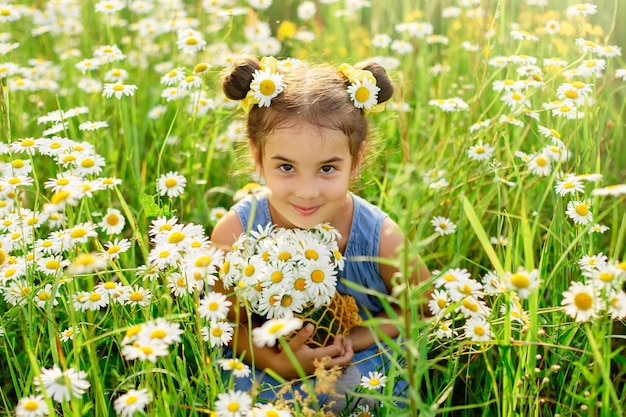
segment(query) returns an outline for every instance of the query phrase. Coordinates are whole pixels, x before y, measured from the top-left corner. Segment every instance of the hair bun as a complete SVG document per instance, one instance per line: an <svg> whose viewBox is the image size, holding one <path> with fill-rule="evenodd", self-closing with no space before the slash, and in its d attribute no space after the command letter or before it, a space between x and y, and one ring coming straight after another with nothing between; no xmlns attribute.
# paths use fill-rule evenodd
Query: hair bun
<svg viewBox="0 0 626 417"><path fill-rule="evenodd" d="M227 98L234 100L241 100L245 98L249 90L255 71L260 69L260 63L256 57L242 57L235 62L229 71L225 73L222 83L222 88Z"/></svg>
<svg viewBox="0 0 626 417"><path fill-rule="evenodd" d="M365 61L355 65L355 68L366 70L370 71L376 79L376 85L381 89L378 93L377 99L378 103L382 103L388 100L392 97L394 88L391 80L387 72L383 66L376 62L372 61Z"/></svg>

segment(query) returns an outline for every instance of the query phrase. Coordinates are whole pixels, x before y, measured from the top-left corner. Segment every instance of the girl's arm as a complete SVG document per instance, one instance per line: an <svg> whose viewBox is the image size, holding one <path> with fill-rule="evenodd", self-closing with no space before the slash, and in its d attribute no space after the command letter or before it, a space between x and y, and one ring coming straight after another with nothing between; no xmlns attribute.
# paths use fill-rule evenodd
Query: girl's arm
<svg viewBox="0 0 626 417"><path fill-rule="evenodd" d="M384 221L382 227L379 248L379 257L389 259L397 259L399 254L399 249L404 243L404 236L395 222L388 217ZM354 351L357 352L366 349L378 340L369 328L361 326L357 326L351 330L347 337L351 344ZM393 277L400 271L397 267L387 264L380 263L379 266L381 276L385 283L389 294L392 294L393 286ZM419 266L410 278L411 283L416 286L430 278L430 272L421 259L418 258L412 261ZM377 329L393 339L399 335L399 331L396 326L383 320L383 324L377 327ZM375 317L384 319L389 318L388 314L383 311ZM401 310L399 305L392 306L398 315L404 314Z"/></svg>
<svg viewBox="0 0 626 417"><path fill-rule="evenodd" d="M232 303L228 318L233 321L239 320L235 328L232 347L238 357L243 354L247 362L260 369L270 368L285 378L294 378L299 376L295 366L284 351L277 347L259 347L254 345L251 340L250 329L258 326L255 322L247 323L247 314L232 292L223 288L219 279L213 287L213 291L218 291L228 296ZM289 346L305 373L310 375L315 369L315 361L327 357L331 359L324 364L328 367L348 365L352 359L354 354L352 348L341 336L337 336L331 345L321 348L311 348L304 343L313 333L313 326L309 325L300 330L289 342ZM229 211L216 225L210 237L213 245L228 251L243 231L239 218L234 211Z"/></svg>

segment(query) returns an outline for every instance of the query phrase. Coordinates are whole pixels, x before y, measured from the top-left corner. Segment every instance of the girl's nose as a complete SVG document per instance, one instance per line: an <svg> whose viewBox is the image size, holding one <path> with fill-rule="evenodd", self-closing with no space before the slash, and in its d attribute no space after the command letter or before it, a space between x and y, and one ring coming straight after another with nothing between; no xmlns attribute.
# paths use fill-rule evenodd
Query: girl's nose
<svg viewBox="0 0 626 417"><path fill-rule="evenodd" d="M311 199L315 198L319 196L319 188L316 181L310 178L301 178L296 185L295 195L299 198L304 199Z"/></svg>

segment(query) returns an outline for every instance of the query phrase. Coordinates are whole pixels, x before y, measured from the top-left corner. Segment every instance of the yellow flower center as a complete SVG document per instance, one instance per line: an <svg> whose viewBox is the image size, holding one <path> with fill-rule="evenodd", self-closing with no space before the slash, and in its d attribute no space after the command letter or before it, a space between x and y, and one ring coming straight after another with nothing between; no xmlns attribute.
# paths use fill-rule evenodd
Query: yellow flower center
<svg viewBox="0 0 626 417"><path fill-rule="evenodd" d="M485 334L485 330L482 326L478 325L477 324L474 328L474 333L478 336L482 336Z"/></svg>
<svg viewBox="0 0 626 417"><path fill-rule="evenodd" d="M604 271L599 274L598 278L602 281L606 283L611 282L614 278L614 274Z"/></svg>
<svg viewBox="0 0 626 417"><path fill-rule="evenodd" d="M177 231L175 231L170 234L168 238L168 242L174 244L178 243L184 240L185 238L185 234L181 232Z"/></svg>
<svg viewBox="0 0 626 417"><path fill-rule="evenodd" d="M108 281L110 282L106 282L103 284L103 288L109 290L114 289L118 286L113 282Z"/></svg>
<svg viewBox="0 0 626 417"><path fill-rule="evenodd" d="M244 269L244 271L243 271L246 276L248 276L248 277L253 275L255 271L255 269L253 265L247 265Z"/></svg>
<svg viewBox="0 0 626 417"><path fill-rule="evenodd" d="M39 405L38 402L32 400L28 400L24 405L24 408L29 411L35 411L39 409ZM0 13L3 14L4 16L4 13Z"/></svg>
<svg viewBox="0 0 626 417"><path fill-rule="evenodd" d="M478 304L473 302L466 298L462 303L464 307L473 312L477 312L479 307Z"/></svg>
<svg viewBox="0 0 626 417"><path fill-rule="evenodd" d="M122 91L124 90L124 86L119 84L115 84L117 85L114 85L112 89L114 90L112 91Z"/></svg>
<svg viewBox="0 0 626 417"><path fill-rule="evenodd" d="M511 284L517 288L522 289L528 288L531 284L530 280L526 275L518 273L516 273L511 276L510 280Z"/></svg>
<svg viewBox="0 0 626 417"><path fill-rule="evenodd" d="M579 81L576 81L571 84L574 88L579 89L585 88L583 83Z"/></svg>
<svg viewBox="0 0 626 417"><path fill-rule="evenodd" d="M87 233L86 229L82 228L81 228L73 230L70 234L70 236L75 239L79 238L84 237Z"/></svg>
<svg viewBox="0 0 626 417"><path fill-rule="evenodd" d="M512 99L518 101L522 99L523 98L520 94L516 93L513 93L511 96Z"/></svg>
<svg viewBox="0 0 626 417"><path fill-rule="evenodd" d="M562 106L561 106L559 110L563 113L567 113L570 112L571 109L572 108L566 105Z"/></svg>
<svg viewBox="0 0 626 417"><path fill-rule="evenodd" d="M579 95L576 90L568 90L564 93L567 98L572 99L576 99L580 96Z"/></svg>
<svg viewBox="0 0 626 417"><path fill-rule="evenodd" d="M223 334L223 330L219 327L214 327L212 330L212 335L215 337L221 337Z"/></svg>
<svg viewBox="0 0 626 417"><path fill-rule="evenodd" d="M111 247L107 249L107 253L110 254L114 254L118 253L121 249L122 248L118 245L112 245Z"/></svg>
<svg viewBox="0 0 626 417"><path fill-rule="evenodd" d="M135 291L131 293L129 299L134 302L138 302L143 300L143 298L144 298L142 293L137 291Z"/></svg>
<svg viewBox="0 0 626 417"><path fill-rule="evenodd" d="M210 256L206 255L203 255L196 258L195 262L195 266L200 267L206 267L210 265L212 261L212 259Z"/></svg>
<svg viewBox="0 0 626 417"><path fill-rule="evenodd" d="M234 413L238 411L240 407L239 403L235 402L230 402L227 407L228 411Z"/></svg>
<svg viewBox="0 0 626 417"><path fill-rule="evenodd" d="M144 346L140 347L140 349L144 354L149 355L153 353L155 351L149 346Z"/></svg>
<svg viewBox="0 0 626 417"><path fill-rule="evenodd" d="M163 339L167 336L167 332L161 329L157 329L153 331L150 336L153 339Z"/></svg>
<svg viewBox="0 0 626 417"><path fill-rule="evenodd" d="M133 395L129 396L125 399L126 404L131 405L137 402L138 401L138 397Z"/></svg>
<svg viewBox="0 0 626 417"><path fill-rule="evenodd" d="M576 213L580 216L587 216L589 212L589 209L586 204L578 204L575 209Z"/></svg>
<svg viewBox="0 0 626 417"><path fill-rule="evenodd" d="M266 96L270 96L275 92L276 88L276 86L273 80L269 79L265 79L260 82L260 84L259 88L262 95Z"/></svg>
<svg viewBox="0 0 626 417"><path fill-rule="evenodd" d="M306 280L303 278L299 278L295 280L294 284L294 288L299 291L304 291L306 287Z"/></svg>
<svg viewBox="0 0 626 417"><path fill-rule="evenodd" d="M268 333L273 335L281 331L281 330L285 325L285 324L281 322L278 322L274 324L268 329Z"/></svg>
<svg viewBox="0 0 626 417"><path fill-rule="evenodd" d="M452 282L456 280L456 277L452 274L448 273L443 276L443 279L448 282Z"/></svg>
<svg viewBox="0 0 626 417"><path fill-rule="evenodd" d="M576 294L574 298L574 303L577 308L577 309L585 311L591 309L593 305L593 299L590 294L589 294L585 292L581 292L577 294Z"/></svg>
<svg viewBox="0 0 626 417"><path fill-rule="evenodd" d="M114 226L118 224L119 222L120 221L118 216L114 214L111 214L107 216L106 220L108 225Z"/></svg>
<svg viewBox="0 0 626 417"><path fill-rule="evenodd" d="M24 167L25 163L24 160L20 159L15 159L17 160L13 160L12 164L14 168L19 168L17 169Z"/></svg>
<svg viewBox="0 0 626 417"><path fill-rule="evenodd" d="M447 304L447 301L445 299L441 298L440 297L437 301L437 306L441 309L445 308Z"/></svg>
<svg viewBox="0 0 626 417"><path fill-rule="evenodd" d="M172 178L167 178L165 181L165 186L168 188L176 187L177 183L176 179Z"/></svg>
<svg viewBox="0 0 626 417"><path fill-rule="evenodd" d="M90 168L94 166L95 165L95 161L93 159L89 158L85 158L81 163L81 166L84 168Z"/></svg>
<svg viewBox="0 0 626 417"><path fill-rule="evenodd" d="M368 88L363 86L360 86L355 92L355 99L359 102L363 103L367 102L370 96L370 92Z"/></svg>
<svg viewBox="0 0 626 417"><path fill-rule="evenodd" d="M319 258L319 254L315 250L311 249L307 249L304 254L307 259L312 260L316 260Z"/></svg>
<svg viewBox="0 0 626 417"><path fill-rule="evenodd" d="M102 297L101 296L99 293L94 293L96 292L92 293L88 297L90 301L95 302L100 301Z"/></svg>
<svg viewBox="0 0 626 417"><path fill-rule="evenodd" d="M190 46L197 45L199 43L198 39L197 39L194 37L188 37L185 42L188 45L192 45Z"/></svg>
<svg viewBox="0 0 626 417"><path fill-rule="evenodd" d="M325 276L322 270L314 270L313 272L312 270L311 277L312 281L316 283L320 283L324 281Z"/></svg>
<svg viewBox="0 0 626 417"><path fill-rule="evenodd" d="M547 159L543 158L544 157L541 157L537 158L536 162L538 166L543 167L547 165L548 163Z"/></svg>
<svg viewBox="0 0 626 417"><path fill-rule="evenodd" d="M576 185L572 182L567 182L563 184L563 188L568 189L574 188L575 186Z"/></svg>
<svg viewBox="0 0 626 417"><path fill-rule="evenodd" d="M271 278L270 278L273 283L277 283L281 282L284 276L282 272L280 271L275 271L271 274Z"/></svg>
<svg viewBox="0 0 626 417"><path fill-rule="evenodd" d="M50 299L51 297L51 293L43 291L44 292L40 292L38 295L39 300L44 301L46 301Z"/></svg>
<svg viewBox="0 0 626 417"><path fill-rule="evenodd" d="M58 268L60 264L59 261L55 260L56 259L53 259L46 261L45 266L48 269L56 269Z"/></svg>
<svg viewBox="0 0 626 417"><path fill-rule="evenodd" d="M475 148L475 153L477 154L481 154L485 153L485 148L481 146L479 146Z"/></svg>
<svg viewBox="0 0 626 417"><path fill-rule="evenodd" d="M278 255L278 259L282 261L286 261L290 259L291 259L291 253L289 252L282 252Z"/></svg>

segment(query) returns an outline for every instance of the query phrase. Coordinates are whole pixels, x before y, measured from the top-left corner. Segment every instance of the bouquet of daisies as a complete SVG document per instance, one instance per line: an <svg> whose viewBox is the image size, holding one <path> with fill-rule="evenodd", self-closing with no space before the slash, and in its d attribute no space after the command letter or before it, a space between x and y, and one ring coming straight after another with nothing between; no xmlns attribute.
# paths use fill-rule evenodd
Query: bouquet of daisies
<svg viewBox="0 0 626 417"><path fill-rule="evenodd" d="M347 333L354 326L360 324L360 318L355 301L351 296L341 294L336 291L337 273L343 269L344 262L336 242L340 235L336 230L328 225L322 224L310 229L287 229L270 226L242 234L233 245L232 250L226 255L224 263L220 271L220 277L226 289L234 288L241 302L254 313L267 319L298 317L305 323L310 322L316 326L316 331L308 343L314 345L323 346L332 341L335 335Z"/></svg>

